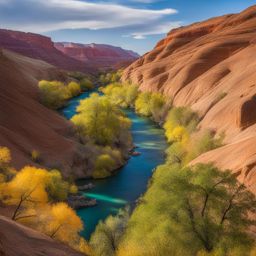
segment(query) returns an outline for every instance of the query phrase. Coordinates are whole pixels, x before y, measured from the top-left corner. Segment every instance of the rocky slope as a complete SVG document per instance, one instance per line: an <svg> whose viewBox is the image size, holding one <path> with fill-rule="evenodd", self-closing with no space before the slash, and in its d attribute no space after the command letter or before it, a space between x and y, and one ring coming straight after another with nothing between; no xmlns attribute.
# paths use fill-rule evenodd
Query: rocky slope
<svg viewBox="0 0 256 256"><path fill-rule="evenodd" d="M55 66L62 69L70 71L93 72L97 71L91 66L89 66L64 54L56 49L54 46L54 44L49 37L44 36L37 34L29 33L0 29L0 48L2 48L16 52L28 57L36 59L42 60Z"/></svg>
<svg viewBox="0 0 256 256"><path fill-rule="evenodd" d="M68 56L78 60L99 69L106 69L113 68L117 66L121 67L124 66L128 66L127 63L131 63L139 57L139 55L133 51L125 50L119 47L115 47L110 45L96 44L81 44L65 42L60 43L56 43L54 44L57 49Z"/></svg>
<svg viewBox="0 0 256 256"><path fill-rule="evenodd" d="M227 15L172 30L165 39L159 42L153 50L142 57L126 69L123 75L123 80L129 80L138 85L142 91L158 91L166 95L168 99L173 101L174 106L189 106L201 115L200 129L212 129L218 132L225 132L225 146L204 154L192 162L214 162L222 168L230 168L237 174L240 181L245 182L255 194L256 191L256 112L256 5L246 10L238 14Z"/></svg>
<svg viewBox="0 0 256 256"><path fill-rule="evenodd" d="M39 99L37 83L41 79L57 79L61 80L65 79L65 74L57 70L56 68L45 62L29 58L3 49L0 53L0 146L6 146L11 149L13 161L13 165L18 169L28 164L32 164L31 152L36 149L40 154L40 158L39 165L60 169L65 176L83 177L87 174L85 171L89 162L91 149L89 150L84 146L78 143L71 126L71 123L67 121L57 113L45 107L39 103Z"/></svg>
<svg viewBox="0 0 256 256"><path fill-rule="evenodd" d="M67 246L61 243L55 241L51 239L51 238L31 229L0 215L0 255L3 256L40 256L80 256L85 255L75 251Z"/></svg>

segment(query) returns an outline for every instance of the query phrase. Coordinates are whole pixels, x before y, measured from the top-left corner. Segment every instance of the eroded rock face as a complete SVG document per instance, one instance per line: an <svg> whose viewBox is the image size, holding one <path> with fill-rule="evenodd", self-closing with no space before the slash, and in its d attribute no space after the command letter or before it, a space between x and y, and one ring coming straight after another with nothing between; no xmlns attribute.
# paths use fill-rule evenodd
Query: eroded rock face
<svg viewBox="0 0 256 256"><path fill-rule="evenodd" d="M55 241L49 237L29 228L0 215L0 256L36 256L40 255L57 256L80 256L84 255L59 242Z"/></svg>
<svg viewBox="0 0 256 256"><path fill-rule="evenodd" d="M255 145L256 133L256 56L256 5L238 14L226 15L173 30L168 34L166 38L160 41L152 51L146 54L131 65L125 70L122 79L129 80L138 85L141 91L158 91L166 95L168 99L173 101L174 106L189 106L200 114L201 120L199 127L203 129L212 129L218 132L226 132L225 140L226 146L204 154L192 163L213 161L222 168L230 168L239 174L239 179L249 185L256 194L256 186L251 186L256 180L256 149Z"/></svg>
<svg viewBox="0 0 256 256"><path fill-rule="evenodd" d="M87 65L84 63L70 57L64 54L60 51L55 48L53 43L49 37L44 36L37 34L29 33L0 29L0 48L2 48L13 51L28 57L45 61L59 68L70 71L95 72L96 70L91 66Z"/></svg>
<svg viewBox="0 0 256 256"><path fill-rule="evenodd" d="M139 55L133 51L125 50L121 48L108 45L98 44L81 44L64 42L62 43L56 43L54 44L56 48L66 55L82 62L87 63L99 69L105 69L114 68L118 66L126 65L130 62L131 63L139 57Z"/></svg>
<svg viewBox="0 0 256 256"><path fill-rule="evenodd" d="M47 167L50 169L56 168L62 171L64 177L86 177L88 174L92 150L79 143L76 137L71 123L69 122L56 112L45 107L39 103L38 87L37 84L39 79L56 79L61 80L65 79L65 74L57 70L56 68L45 62L25 57L21 55L5 50L0 53L0 146L5 146L11 149L14 168L20 169L25 165L35 165ZM40 153L40 162L36 164L31 160L31 153L34 149Z"/></svg>

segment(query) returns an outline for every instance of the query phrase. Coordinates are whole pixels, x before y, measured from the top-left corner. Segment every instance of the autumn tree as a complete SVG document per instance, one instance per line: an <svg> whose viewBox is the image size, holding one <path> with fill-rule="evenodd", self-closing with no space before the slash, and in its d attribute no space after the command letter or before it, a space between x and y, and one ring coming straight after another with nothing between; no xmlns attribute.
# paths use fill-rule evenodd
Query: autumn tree
<svg viewBox="0 0 256 256"><path fill-rule="evenodd" d="M101 96L95 93L90 96L90 98L83 100L77 108L78 114L74 116L71 120L76 126L78 131L81 136L86 136L93 140L96 144L104 146L107 145L117 145L123 142L121 140L123 133L127 134L131 124L129 120L124 115L120 110L120 109L110 102L107 97Z"/></svg>
<svg viewBox="0 0 256 256"><path fill-rule="evenodd" d="M67 85L67 88L69 92L71 95L71 97L74 97L80 94L81 93L81 89L80 84L77 83L73 81L71 82Z"/></svg>
<svg viewBox="0 0 256 256"><path fill-rule="evenodd" d="M74 210L69 207L66 203L61 202L51 205L47 211L47 215L45 215L45 219L40 219L43 224L42 228L44 232L50 236L51 237L57 239L61 241L66 242L74 241L77 237L78 233L82 230L83 226L81 219L77 216Z"/></svg>
<svg viewBox="0 0 256 256"><path fill-rule="evenodd" d="M23 215L24 210L27 208L32 208L39 204L44 204L48 202L48 195L46 191L46 186L49 181L49 176L46 170L28 166L23 168L13 179L6 184L4 194L5 198L5 203L16 206L12 216L12 220L17 220L25 218L35 217L31 215Z"/></svg>

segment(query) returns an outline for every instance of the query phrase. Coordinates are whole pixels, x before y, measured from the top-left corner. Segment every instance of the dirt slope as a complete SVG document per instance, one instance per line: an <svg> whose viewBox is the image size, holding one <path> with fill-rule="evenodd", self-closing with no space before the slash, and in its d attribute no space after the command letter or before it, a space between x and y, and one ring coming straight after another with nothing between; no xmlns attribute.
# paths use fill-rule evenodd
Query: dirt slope
<svg viewBox="0 0 256 256"><path fill-rule="evenodd" d="M122 80L129 80L138 85L142 91L158 91L164 93L177 106L190 106L201 115L200 127L204 129L209 128L219 132L225 132L225 146L205 154L201 156L192 163L213 161L222 168L230 168L239 175L239 179L245 182L256 194L256 149L255 145L256 139L256 5L238 14L228 15L193 24L189 26L176 29L171 31L166 38L159 42L153 50L139 59L125 70Z"/></svg>
<svg viewBox="0 0 256 256"><path fill-rule="evenodd" d="M34 164L31 160L31 154L32 150L37 150L41 155L40 165L61 170L65 176L71 175L77 177L82 177L86 176L86 171L89 155L85 146L79 144L72 131L71 123L67 121L54 111L48 109L39 103L39 99L37 83L41 79L63 79L63 73L59 72L56 68L42 61L31 59L15 53L4 50L0 52L0 146L6 146L11 149L14 166L19 169L27 164Z"/></svg>
<svg viewBox="0 0 256 256"><path fill-rule="evenodd" d="M9 219L0 215L0 255L3 256L80 256L85 255L75 251L69 247L61 243L57 242L46 236L36 231L12 221Z"/></svg>

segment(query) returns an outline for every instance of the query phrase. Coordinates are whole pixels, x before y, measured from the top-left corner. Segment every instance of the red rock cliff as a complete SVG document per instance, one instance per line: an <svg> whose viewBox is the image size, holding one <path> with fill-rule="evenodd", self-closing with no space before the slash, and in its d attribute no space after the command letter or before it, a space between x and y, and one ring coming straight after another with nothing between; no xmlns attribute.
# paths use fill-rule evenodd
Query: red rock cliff
<svg viewBox="0 0 256 256"><path fill-rule="evenodd" d="M203 129L209 128L226 134L225 140L226 146L204 154L193 162L214 162L222 168L230 168L239 175L239 179L244 182L256 193L256 103L256 5L238 14L228 15L193 24L189 26L179 28L171 31L166 38L159 42L153 50L139 59L127 68L123 75L123 80L129 80L138 85L142 91L159 91L166 95L177 106L189 106L200 114L202 119L199 126Z"/></svg>
<svg viewBox="0 0 256 256"><path fill-rule="evenodd" d="M86 64L70 57L64 54L60 51L55 48L53 43L49 37L44 36L37 34L29 33L0 29L0 48L2 48L13 51L28 57L45 61L59 68L70 71L93 72L97 71L93 67Z"/></svg>
<svg viewBox="0 0 256 256"><path fill-rule="evenodd" d="M31 159L31 152L36 149L40 154L40 165L50 168L56 168L62 171L65 177L71 176L76 177L84 177L88 175L88 165L91 152L84 146L79 143L72 129L72 125L56 112L48 109L39 103L39 99L37 83L41 79L48 79L50 80L57 79L61 80L65 78L64 73L60 72L56 68L45 62L33 59L5 50L0 51L0 146L5 146L11 149L12 154L13 164L18 170L25 165L31 164L35 165Z"/></svg>
<svg viewBox="0 0 256 256"><path fill-rule="evenodd" d="M98 44L88 44L66 43L55 43L55 47L62 52L68 56L83 62L91 65L99 69L114 68L120 64L129 62L131 63L139 57L137 53L117 47L112 46L108 45Z"/></svg>

